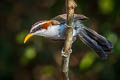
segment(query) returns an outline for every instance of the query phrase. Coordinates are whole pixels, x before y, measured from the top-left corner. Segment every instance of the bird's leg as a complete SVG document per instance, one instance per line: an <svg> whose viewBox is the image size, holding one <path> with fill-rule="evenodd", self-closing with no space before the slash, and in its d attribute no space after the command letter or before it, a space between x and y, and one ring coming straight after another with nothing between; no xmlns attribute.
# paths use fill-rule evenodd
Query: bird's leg
<svg viewBox="0 0 120 80"><path fill-rule="evenodd" d="M64 49L63 47L61 51L61 56L68 57L70 55L65 54ZM73 37L73 38L72 42L73 44L76 39L76 37ZM70 49L68 53L72 54L70 53L72 53L72 49ZM69 28L70 26L69 27L66 23L65 26Z"/></svg>
<svg viewBox="0 0 120 80"><path fill-rule="evenodd" d="M61 56L67 57L69 56L65 54L64 49L63 47L61 51ZM72 49L70 49L69 51L70 55L72 53Z"/></svg>

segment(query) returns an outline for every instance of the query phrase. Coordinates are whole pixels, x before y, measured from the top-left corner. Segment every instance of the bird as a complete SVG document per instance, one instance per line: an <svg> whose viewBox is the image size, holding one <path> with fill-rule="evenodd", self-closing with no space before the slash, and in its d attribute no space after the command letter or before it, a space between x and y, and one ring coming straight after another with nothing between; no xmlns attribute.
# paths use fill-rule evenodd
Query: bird
<svg viewBox="0 0 120 80"><path fill-rule="evenodd" d="M83 26L85 25L81 22L88 19L89 18L85 16L80 14L74 14L74 18L73 22L74 22L73 34L73 38L72 42L74 43L76 40L76 38L78 38L85 44L96 52L98 56L103 59L107 59L108 55L108 54L112 52L113 47L112 43L103 36L99 34L95 31L85 26ZM65 34L68 27L67 22L67 14L63 14L59 15L49 20L41 20L37 21L34 25L33 23L31 30L30 28L30 31L26 37L25 36L24 43L26 43L29 38L33 36L42 36L46 38L50 38L49 39L61 41L62 39L64 42L65 38Z"/></svg>

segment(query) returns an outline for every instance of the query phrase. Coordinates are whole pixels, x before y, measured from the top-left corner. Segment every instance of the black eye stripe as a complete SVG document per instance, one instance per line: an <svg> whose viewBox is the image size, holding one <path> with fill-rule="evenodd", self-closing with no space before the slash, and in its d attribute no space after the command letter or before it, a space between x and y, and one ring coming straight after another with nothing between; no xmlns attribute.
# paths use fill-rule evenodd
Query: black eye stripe
<svg viewBox="0 0 120 80"><path fill-rule="evenodd" d="M34 27L33 32L36 32L36 28L35 29Z"/></svg>
<svg viewBox="0 0 120 80"><path fill-rule="evenodd" d="M39 26L35 28L31 31L33 32L37 32L35 31L41 30L41 27Z"/></svg>
<svg viewBox="0 0 120 80"><path fill-rule="evenodd" d="M40 30L41 29L39 25L36 29L36 30Z"/></svg>

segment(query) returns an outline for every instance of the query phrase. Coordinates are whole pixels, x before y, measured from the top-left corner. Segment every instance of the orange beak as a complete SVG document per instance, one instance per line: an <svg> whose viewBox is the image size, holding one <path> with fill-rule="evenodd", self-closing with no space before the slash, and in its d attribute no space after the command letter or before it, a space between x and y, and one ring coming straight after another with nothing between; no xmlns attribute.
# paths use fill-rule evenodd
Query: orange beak
<svg viewBox="0 0 120 80"><path fill-rule="evenodd" d="M26 43L29 38L33 36L33 34L31 33L27 35L24 40L24 45Z"/></svg>

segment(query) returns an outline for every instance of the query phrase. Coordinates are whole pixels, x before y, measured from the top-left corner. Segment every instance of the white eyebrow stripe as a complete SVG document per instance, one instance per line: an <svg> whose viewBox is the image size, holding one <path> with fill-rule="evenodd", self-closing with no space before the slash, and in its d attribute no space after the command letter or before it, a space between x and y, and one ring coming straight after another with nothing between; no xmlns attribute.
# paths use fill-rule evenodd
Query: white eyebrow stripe
<svg viewBox="0 0 120 80"><path fill-rule="evenodd" d="M30 31L31 33L32 31L32 30L40 25L47 23L45 22L47 21L39 23L38 24L33 26Z"/></svg>

